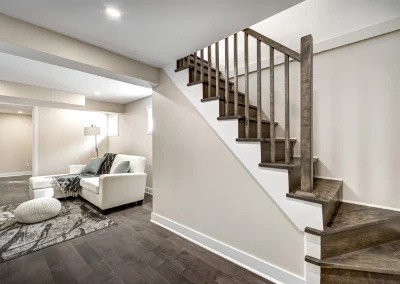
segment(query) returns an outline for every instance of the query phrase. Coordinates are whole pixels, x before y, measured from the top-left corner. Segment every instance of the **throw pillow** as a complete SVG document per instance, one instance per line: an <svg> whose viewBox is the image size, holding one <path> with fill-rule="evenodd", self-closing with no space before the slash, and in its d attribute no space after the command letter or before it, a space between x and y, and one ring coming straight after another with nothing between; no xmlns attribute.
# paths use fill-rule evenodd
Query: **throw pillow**
<svg viewBox="0 0 400 284"><path fill-rule="evenodd" d="M128 161L124 161L120 163L115 169L113 173L116 174L124 173L128 173L130 169L130 162Z"/></svg>
<svg viewBox="0 0 400 284"><path fill-rule="evenodd" d="M99 171L100 167L102 164L104 160L104 157L100 157L102 158L92 158L86 166L82 172L82 173L91 174L95 174Z"/></svg>

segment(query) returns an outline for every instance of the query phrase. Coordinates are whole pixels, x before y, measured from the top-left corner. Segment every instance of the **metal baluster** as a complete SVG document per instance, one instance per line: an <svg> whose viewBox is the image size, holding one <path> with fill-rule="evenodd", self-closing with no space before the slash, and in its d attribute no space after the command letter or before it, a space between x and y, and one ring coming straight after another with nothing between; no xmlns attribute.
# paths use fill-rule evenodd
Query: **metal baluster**
<svg viewBox="0 0 400 284"><path fill-rule="evenodd" d="M275 131L274 106L275 106L274 101L274 48L270 46L270 134L271 154L271 163L275 163Z"/></svg>
<svg viewBox="0 0 400 284"><path fill-rule="evenodd" d="M225 116L229 116L229 47L228 38L225 38Z"/></svg>
<svg viewBox="0 0 400 284"><path fill-rule="evenodd" d="M290 107L289 86L289 56L285 54L285 60L284 64L285 68L285 162L286 164L290 164L291 155L290 144Z"/></svg>
<svg viewBox="0 0 400 284"><path fill-rule="evenodd" d="M244 35L244 49L245 55L244 53L245 61L245 137L249 139L249 74L248 45L248 35L246 32Z"/></svg>

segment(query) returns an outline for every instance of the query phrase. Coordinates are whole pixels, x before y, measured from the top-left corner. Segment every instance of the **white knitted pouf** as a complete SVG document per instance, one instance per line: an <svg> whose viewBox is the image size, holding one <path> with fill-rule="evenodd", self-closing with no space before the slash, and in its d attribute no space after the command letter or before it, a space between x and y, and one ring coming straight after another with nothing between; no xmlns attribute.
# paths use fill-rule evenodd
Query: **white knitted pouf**
<svg viewBox="0 0 400 284"><path fill-rule="evenodd" d="M43 198L34 199L23 203L18 206L14 211L14 215L17 221L21 223L29 223L27 224L41 222L48 219L52 218L56 216L60 213L61 209L61 205L60 201L54 198L48 197L41 197Z"/></svg>

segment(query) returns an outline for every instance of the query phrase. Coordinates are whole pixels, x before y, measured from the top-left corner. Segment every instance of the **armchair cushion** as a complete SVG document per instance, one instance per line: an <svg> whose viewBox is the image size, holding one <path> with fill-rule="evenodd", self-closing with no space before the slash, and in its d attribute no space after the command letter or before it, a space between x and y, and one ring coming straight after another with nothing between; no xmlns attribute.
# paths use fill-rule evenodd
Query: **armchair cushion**
<svg viewBox="0 0 400 284"><path fill-rule="evenodd" d="M87 173L96 174L99 170L104 160L104 157L100 157L102 158L92 158L87 165L82 171L82 173Z"/></svg>
<svg viewBox="0 0 400 284"><path fill-rule="evenodd" d="M84 178L80 180L80 185L81 187L86 189L96 194L100 193L99 192L99 177L93 177L89 178Z"/></svg>
<svg viewBox="0 0 400 284"><path fill-rule="evenodd" d="M130 169L130 162L128 161L124 161L120 163L119 164L115 169L113 173L113 174L128 173Z"/></svg>

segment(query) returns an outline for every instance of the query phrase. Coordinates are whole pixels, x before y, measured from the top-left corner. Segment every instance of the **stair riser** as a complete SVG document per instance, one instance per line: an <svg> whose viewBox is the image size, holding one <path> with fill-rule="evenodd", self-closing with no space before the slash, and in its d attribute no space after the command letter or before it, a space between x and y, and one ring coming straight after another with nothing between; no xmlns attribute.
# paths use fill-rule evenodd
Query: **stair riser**
<svg viewBox="0 0 400 284"><path fill-rule="evenodd" d="M383 244L395 240L400 239L400 220L395 220L390 222L373 225L328 235L321 236L321 260L329 257L336 256L363 249Z"/></svg>
<svg viewBox="0 0 400 284"><path fill-rule="evenodd" d="M271 143L266 142L262 142L261 145L261 162L264 163L271 163ZM275 144L275 161L284 160L285 158L285 142L283 141L276 141ZM291 143L290 152L290 157L293 157L293 152L294 144L296 143Z"/></svg>
<svg viewBox="0 0 400 284"><path fill-rule="evenodd" d="M203 84L203 98L208 98L208 86L207 84ZM220 98L225 98L225 90L220 84L219 89L219 94L218 94ZM212 85L211 88L211 96L209 97L215 97L217 96L216 91L216 87ZM238 102L243 103L244 103L244 95L238 94ZM231 90L229 94L229 97L232 102L234 99L234 92Z"/></svg>
<svg viewBox="0 0 400 284"><path fill-rule="evenodd" d="M220 100L219 103L219 110L220 108L219 115L221 117L226 116L225 113L225 101ZM231 102L229 104L229 109L228 116L233 116L237 114L234 114L234 104L235 103ZM251 108L249 108L249 113L250 117L256 118L257 114L257 109ZM238 114L236 115L245 115L245 107L242 105L238 105Z"/></svg>
<svg viewBox="0 0 400 284"><path fill-rule="evenodd" d="M359 271L341 269L321 268L321 284L396 284L400 283L400 275L394 275L378 273Z"/></svg>
<svg viewBox="0 0 400 284"><path fill-rule="evenodd" d="M191 67L189 73L189 83L196 81L202 80L201 79L201 72L199 69L197 72L197 80L194 80L194 71ZM225 86L225 80L221 78L220 77L219 84L220 87ZM212 84L216 84L216 79L217 78L213 77L210 79L212 80L211 82ZM228 90L233 90L233 86L232 84L228 84ZM206 81L208 81L208 77L206 73L203 80Z"/></svg>
<svg viewBox="0 0 400 284"><path fill-rule="evenodd" d="M249 137L247 137L248 138L257 138L257 122L255 121L250 121L249 130ZM238 138L246 138L246 134L245 136L245 121L243 120L239 120L238 134ZM270 124L268 123L263 123L262 126L262 138L270 138Z"/></svg>

